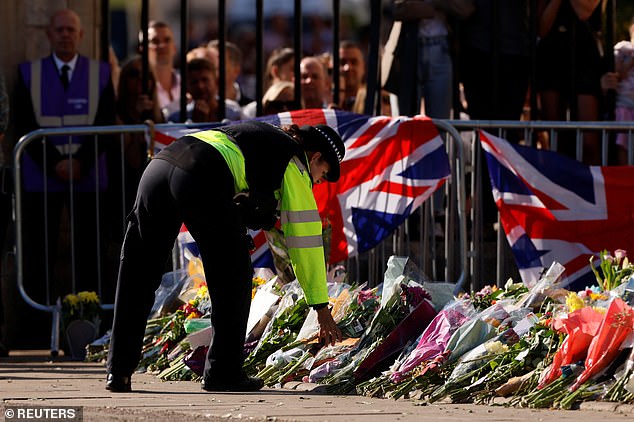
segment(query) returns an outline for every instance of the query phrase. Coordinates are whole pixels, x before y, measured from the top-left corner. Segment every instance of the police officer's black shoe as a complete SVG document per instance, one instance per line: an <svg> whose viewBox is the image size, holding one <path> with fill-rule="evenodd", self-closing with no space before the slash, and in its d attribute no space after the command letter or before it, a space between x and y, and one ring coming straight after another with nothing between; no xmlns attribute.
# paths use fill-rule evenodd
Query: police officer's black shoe
<svg viewBox="0 0 634 422"><path fill-rule="evenodd" d="M131 392L131 377L122 376L118 376L113 374L107 374L106 389L112 392Z"/></svg>
<svg viewBox="0 0 634 422"><path fill-rule="evenodd" d="M247 392L260 390L264 385L264 381L260 378L243 375L235 379L224 377L220 380L217 379L213 380L202 381L202 389L206 391L215 392L227 391L236 392Z"/></svg>

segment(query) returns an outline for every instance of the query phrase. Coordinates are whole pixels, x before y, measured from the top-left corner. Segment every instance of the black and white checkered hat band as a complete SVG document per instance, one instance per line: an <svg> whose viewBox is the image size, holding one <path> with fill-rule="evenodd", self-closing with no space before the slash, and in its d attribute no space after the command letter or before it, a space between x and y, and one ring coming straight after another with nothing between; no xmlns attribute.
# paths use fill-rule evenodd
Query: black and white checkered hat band
<svg viewBox="0 0 634 422"><path fill-rule="evenodd" d="M335 144L335 143L331 137L318 127L314 127L314 129L315 129L327 139L336 155L339 162L341 162L343 158L343 157L338 149Z"/></svg>

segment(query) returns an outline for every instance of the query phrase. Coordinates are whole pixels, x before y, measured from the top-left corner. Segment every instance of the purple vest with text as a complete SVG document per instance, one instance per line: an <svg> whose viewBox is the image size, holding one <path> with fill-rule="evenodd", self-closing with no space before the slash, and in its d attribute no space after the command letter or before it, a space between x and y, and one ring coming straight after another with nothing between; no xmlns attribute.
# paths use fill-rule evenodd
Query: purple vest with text
<svg viewBox="0 0 634 422"><path fill-rule="evenodd" d="M82 56L78 57L68 89L64 90L59 74L52 56L43 59L20 64L19 69L24 81L31 94L35 116L40 128L88 126L94 124L100 96L110 79L110 66L106 63L94 61ZM73 189L80 192L94 192L98 186L99 191L107 188L107 176L105 154L101 153L98 162L98 176L95 165L89 172L82 172L82 179L73 182ZM24 189L28 191L44 191L42 168L28 154L24 154L22 160ZM51 142L66 156L75 152L84 142L96 142L93 136L52 136L46 138L46 142ZM47 179L47 190L51 192L68 191L70 184L50 175Z"/></svg>

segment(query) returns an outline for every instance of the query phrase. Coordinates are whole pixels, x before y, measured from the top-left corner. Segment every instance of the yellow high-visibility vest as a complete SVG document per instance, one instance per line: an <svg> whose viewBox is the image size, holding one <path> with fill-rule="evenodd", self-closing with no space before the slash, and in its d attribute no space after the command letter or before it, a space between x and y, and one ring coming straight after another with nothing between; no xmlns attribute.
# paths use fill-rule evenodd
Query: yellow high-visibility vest
<svg viewBox="0 0 634 422"><path fill-rule="evenodd" d="M284 174L282 186L280 190L280 219L282 228L295 274L305 294L308 304L319 304L328 302L328 291L326 281L326 267L323 246L322 225L315 199L312 190L312 183L310 173L299 159L295 157L290 161Z"/></svg>
<svg viewBox="0 0 634 422"><path fill-rule="evenodd" d="M294 157L288 164L285 171L280 189L274 193L279 202L281 224L294 271L309 305L328 303L328 290L326 282L326 267L323 247L322 226L315 199L312 190L312 181L309 171L298 158ZM224 158L234 177L234 185L236 192L249 190L246 178L245 159L239 147L225 134L219 131L210 130L196 133L190 135L209 144L218 150Z"/></svg>
<svg viewBox="0 0 634 422"><path fill-rule="evenodd" d="M194 133L190 135L209 144L219 151L225 160L234 178L234 187L236 193L248 190L248 184L246 178L245 159L239 147L223 132L211 130Z"/></svg>

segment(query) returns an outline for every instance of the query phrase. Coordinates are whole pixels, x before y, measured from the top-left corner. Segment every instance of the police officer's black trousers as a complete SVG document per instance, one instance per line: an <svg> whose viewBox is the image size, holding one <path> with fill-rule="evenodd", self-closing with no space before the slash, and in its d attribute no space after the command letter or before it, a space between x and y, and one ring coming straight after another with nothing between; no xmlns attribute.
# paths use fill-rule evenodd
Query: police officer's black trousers
<svg viewBox="0 0 634 422"><path fill-rule="evenodd" d="M165 265L183 221L198 244L203 263L212 305L212 322L215 332L205 365L205 379L210 380L239 375L244 358L243 347L251 297L252 268L244 228L233 202L234 191L232 175L221 155L214 150L213 164L192 172L185 171L161 159L153 159L141 178L134 208L128 219L128 225L122 249L115 304L113 327L108 360L108 372L120 376L130 376L139 363L146 321L154 301L154 294L160 283Z"/></svg>

